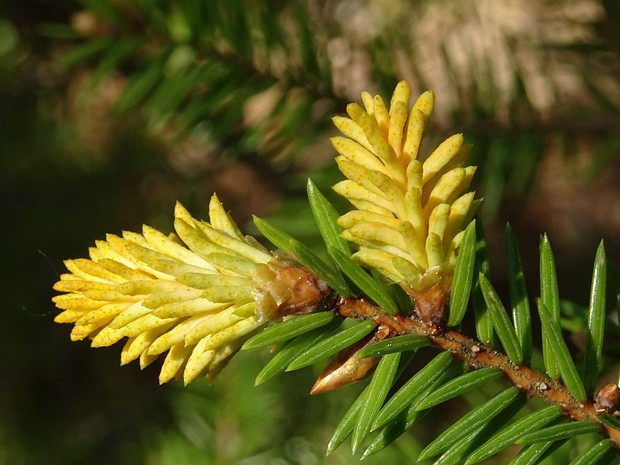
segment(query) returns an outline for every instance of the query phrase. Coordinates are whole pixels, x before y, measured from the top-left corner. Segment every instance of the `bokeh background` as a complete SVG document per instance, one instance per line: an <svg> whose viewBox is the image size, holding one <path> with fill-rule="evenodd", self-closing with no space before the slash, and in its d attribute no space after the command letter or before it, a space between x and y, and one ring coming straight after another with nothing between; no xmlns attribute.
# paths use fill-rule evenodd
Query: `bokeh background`
<svg viewBox="0 0 620 465"><path fill-rule="evenodd" d="M69 328L53 323L52 285L63 270L62 259L85 256L88 247L108 232L139 229L143 222L169 232L176 199L198 216L206 216L209 196L215 191L244 229L252 233L251 214L268 217L308 245L320 246L305 200L305 180L309 175L326 193L337 175L328 138L334 133L329 120L365 89L388 98L398 79L410 80L414 94L430 88L437 94L426 150L451 133L462 132L474 146L472 163L478 164L477 189L485 199L481 214L491 248L492 272L501 290L504 264L501 235L509 220L520 243L531 291L536 294L538 240L543 231L549 235L558 263L561 295L579 304L587 302L594 250L602 238L612 264L620 255L620 4L614 0L476 0L465 2L451 0L211 1L44 0L0 3L0 218L0 291L4 299L0 317L0 464L275 464L357 463L345 447L325 459L325 444L360 386L316 398L307 394L316 371L294 372L254 389L252 381L269 354L240 354L214 383L157 385L157 367L118 366L120 347L91 350L87 342L70 343ZM419 427L375 458L373 463L396 463L411 457L429 432Z"/></svg>

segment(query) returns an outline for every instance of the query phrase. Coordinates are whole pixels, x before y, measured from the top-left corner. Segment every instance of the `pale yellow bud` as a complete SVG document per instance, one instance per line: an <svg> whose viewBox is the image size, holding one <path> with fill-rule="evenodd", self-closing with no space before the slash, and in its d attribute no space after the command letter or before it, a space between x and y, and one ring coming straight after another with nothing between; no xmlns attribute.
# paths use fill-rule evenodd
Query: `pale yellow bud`
<svg viewBox="0 0 620 465"><path fill-rule="evenodd" d="M462 134L451 135L425 158L418 152L435 102L433 92L424 92L409 111L409 85L402 81L396 88L387 109L382 98L366 93L362 94L363 106L351 104L346 107L350 118L334 117L334 123L344 136L332 138L332 142L339 155L336 160L346 180L339 182L333 187L336 192L349 200L355 209L343 215L338 222L344 229L340 236L358 246L353 258L361 264L379 271L388 281L398 283L415 298L421 292L426 292L423 297L418 296L429 314L428 296L439 295L442 306L450 286L451 277L463 230L471 219L479 202L474 200L474 193L468 191L476 167L464 167L472 148L463 143ZM438 317L426 315L424 319L436 324Z"/></svg>
<svg viewBox="0 0 620 465"><path fill-rule="evenodd" d="M309 301L317 296L307 292L300 301L300 293L294 296L284 270L290 268L269 253L252 238L244 237L217 198L213 196L209 205L210 222L199 221L178 203L175 209L176 234L166 235L145 225L142 234L125 232L122 237L110 235L90 250L90 259L67 260L66 265L70 273L63 274L54 288L62 293L52 299L61 311L54 320L60 323L74 323L71 340L92 339L92 347L108 346L127 338L121 356L122 365L138 358L142 368L166 353L160 376L161 383L180 377L187 383L201 376L211 377L218 373L249 336L274 318L279 318L294 306L303 307L303 299ZM269 283L256 278L258 271L267 267L278 271L272 274L271 279L286 281ZM271 303L265 307L266 298L258 299L258 295L269 296ZM326 286L320 291L329 294Z"/></svg>

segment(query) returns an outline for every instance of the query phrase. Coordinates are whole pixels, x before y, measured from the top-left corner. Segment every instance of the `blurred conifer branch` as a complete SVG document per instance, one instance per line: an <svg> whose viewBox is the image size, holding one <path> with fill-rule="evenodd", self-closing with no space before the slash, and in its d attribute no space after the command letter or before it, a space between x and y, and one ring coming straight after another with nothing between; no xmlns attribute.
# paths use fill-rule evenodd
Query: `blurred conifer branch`
<svg viewBox="0 0 620 465"><path fill-rule="evenodd" d="M150 130L170 146L186 135L200 134L215 153L234 157L261 154L267 165L285 169L303 153L303 170L323 166L327 154L316 138L328 129L325 120L366 88L389 93L398 80L406 77L417 94L430 87L438 94L440 111L435 117L435 128L440 134L457 123L477 146L482 169L481 182L489 198L482 211L495 214L504 191L525 192L545 151L562 149L568 157L577 157L575 146L587 151L587 174L594 177L619 153L617 113L620 109L620 86L617 77L620 61L616 43L618 12L611 4L588 0L531 5L527 2L505 3L482 0L464 5L442 0L420 3L399 0L387 4L349 0L327 3L297 0L293 2L178 2L173 5L154 1L130 2L81 2L86 9L74 15L71 30L78 40L61 54L58 62L67 70L77 66L91 68L91 86L114 76L122 81L116 107L120 112L142 114ZM66 38L70 31L54 32Z"/></svg>

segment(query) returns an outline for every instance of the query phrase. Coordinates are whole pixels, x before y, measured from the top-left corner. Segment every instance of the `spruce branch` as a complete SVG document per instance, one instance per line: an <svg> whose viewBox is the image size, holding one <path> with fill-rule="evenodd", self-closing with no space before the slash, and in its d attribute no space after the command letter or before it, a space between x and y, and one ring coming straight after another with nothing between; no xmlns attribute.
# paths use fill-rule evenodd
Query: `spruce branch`
<svg viewBox="0 0 620 465"><path fill-rule="evenodd" d="M379 451L435 405L426 400L456 377L472 389L501 375L512 385L472 409L422 450L421 457L441 456L440 462L464 460L471 454L485 455L500 444L525 443L516 461L542 456L565 440L598 431L620 450L619 391L617 384L608 384L595 392L604 358L606 262L602 243L595 260L583 365L578 370L562 334L558 289L551 245L545 237L541 242L541 296L537 301L542 333L545 374L529 365L532 348L530 307L519 302L527 298L515 239L507 233L511 271L512 320L491 283L479 223L471 220L480 201L468 189L476 167L464 166L471 152L460 134L448 138L422 161L419 150L433 103L433 93L426 92L409 108L409 85L398 83L388 108L381 97L363 93L363 105L348 105L348 116L333 119L343 136L332 139L338 165L346 179L333 186L353 207L341 216L310 180L307 186L311 208L328 251L323 259L298 240L264 220L255 217L255 225L280 251L269 251L254 238L243 234L215 195L209 205L209 221L198 220L179 204L175 208L175 233L167 235L145 225L142 234L126 232L121 237L110 235L90 250L90 259L66 260L67 271L56 285L57 323L73 323L72 340L91 339L94 347L108 346L127 338L120 362L139 361L142 368L167 352L160 374L161 384L181 377L186 384L202 376L212 379L238 350L271 347L280 349L258 376L257 384L285 371L296 370L329 359L311 391L313 395L339 388L372 376L369 385L347 413L330 444L330 450L351 434L353 450L358 450L371 432L381 429L363 456ZM563 414L568 423L536 422L538 429L528 432L529 422L518 421L487 442L487 434L507 424L529 399L538 398L552 407ZM390 398L390 391L416 351L429 345L441 353L414 374ZM464 333L460 325L472 305L476 326L476 339Z"/></svg>
<svg viewBox="0 0 620 465"><path fill-rule="evenodd" d="M430 326L414 315L406 316L392 316L364 298L348 298L341 301L336 309L342 316L364 319L371 319L381 326L388 328L391 334L398 335L412 334L427 337L432 345L442 350L450 352L457 358L465 362L472 369L495 368L501 370L505 378L531 398L539 398L550 404L559 406L572 421L589 421L598 423L607 436L620 448L620 430L606 423L602 418L602 413L613 413L601 407L600 402L588 401L579 403L568 388L558 380L554 380L524 364L514 364L508 356L488 345L454 330L438 331L435 326ZM617 385L604 385L594 398L605 397L605 391L611 391L617 400Z"/></svg>

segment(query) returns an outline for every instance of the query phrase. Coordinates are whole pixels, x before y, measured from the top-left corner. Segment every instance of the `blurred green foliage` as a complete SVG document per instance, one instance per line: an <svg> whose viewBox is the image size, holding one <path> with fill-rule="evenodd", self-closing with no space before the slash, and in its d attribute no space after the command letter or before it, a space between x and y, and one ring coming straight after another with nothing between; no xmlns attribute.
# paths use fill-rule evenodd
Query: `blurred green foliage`
<svg viewBox="0 0 620 465"><path fill-rule="evenodd" d="M620 193L617 180L620 139L620 12L615 1L567 0L537 5L517 1L509 13L493 2L413 1L340 0L335 2L223 1L85 1L81 2L5 2L0 9L0 213L7 223L0 231L1 290L6 299L0 321L0 464L118 464L269 463L278 464L353 463L345 449L324 460L324 446L351 398L348 391L314 399L306 395L312 373L300 372L253 389L255 354L240 356L211 387L205 381L186 389L178 385L157 387L155 370L117 367L118 349L93 351L84 343L69 343L67 329L53 323L52 285L62 271L62 258L83 256L93 241L108 232L139 229L143 222L169 231L174 201L179 199L199 217L214 189L240 223L256 212L309 245L320 240L305 198L305 180L310 175L325 193L337 175L327 141L330 115L339 113L366 88L387 96L398 79L408 78L419 91L431 87L439 98L429 145L451 132L462 131L473 144L491 246L509 218L527 254L523 257L525 269L536 267L537 236L546 230L556 237L560 278L570 297L586 302L593 250L602 236L612 262L620 250ZM409 435L379 455L373 463L392 463L417 456L418 445ZM423 444L433 432L417 431Z"/></svg>

